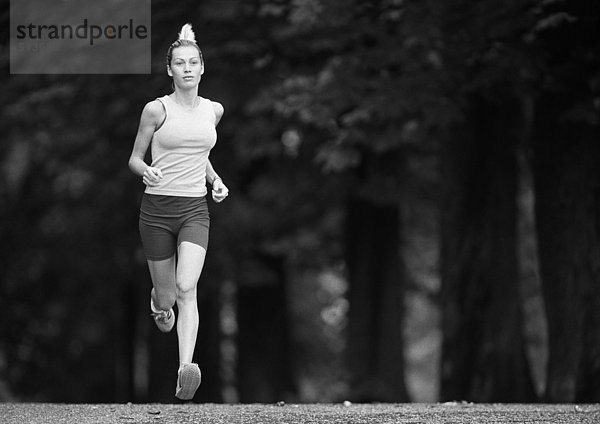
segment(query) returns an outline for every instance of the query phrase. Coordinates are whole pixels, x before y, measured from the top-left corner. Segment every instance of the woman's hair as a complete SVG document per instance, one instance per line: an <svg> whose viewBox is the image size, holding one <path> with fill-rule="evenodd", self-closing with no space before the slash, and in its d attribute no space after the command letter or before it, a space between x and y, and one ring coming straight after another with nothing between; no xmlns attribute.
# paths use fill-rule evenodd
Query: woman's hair
<svg viewBox="0 0 600 424"><path fill-rule="evenodd" d="M191 24L187 23L181 28L181 30L178 35L178 39L171 44L167 52L166 60L167 66L170 66L172 58L172 53L175 48L186 46L192 46L196 47L199 53L201 63L203 63L202 53L199 47L196 43L195 35L192 29Z"/></svg>

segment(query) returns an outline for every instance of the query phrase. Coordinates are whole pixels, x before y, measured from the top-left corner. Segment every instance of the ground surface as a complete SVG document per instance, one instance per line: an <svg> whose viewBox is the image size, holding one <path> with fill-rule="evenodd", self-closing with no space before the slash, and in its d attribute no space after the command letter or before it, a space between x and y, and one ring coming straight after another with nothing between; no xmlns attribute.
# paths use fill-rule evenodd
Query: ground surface
<svg viewBox="0 0 600 424"><path fill-rule="evenodd" d="M349 424L395 423L418 424L424 423L441 424L484 423L600 423L600 405L529 405L509 404L495 405L456 403L436 404L333 404L231 405L197 404L172 405L168 404L78 404L7 403L0 405L0 424L52 424L57 423L74 424L135 423L164 424L196 423L209 424L293 424L306 423Z"/></svg>

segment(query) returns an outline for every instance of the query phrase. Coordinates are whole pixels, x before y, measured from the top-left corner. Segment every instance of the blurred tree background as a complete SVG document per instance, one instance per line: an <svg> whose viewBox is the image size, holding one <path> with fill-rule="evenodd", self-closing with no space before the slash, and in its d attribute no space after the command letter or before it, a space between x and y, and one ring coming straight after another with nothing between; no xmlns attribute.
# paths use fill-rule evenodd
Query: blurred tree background
<svg viewBox="0 0 600 424"><path fill-rule="evenodd" d="M144 103L171 91L163 56L183 23L192 22L207 65L199 94L222 103L226 110L211 159L232 194L222 205L211 202L211 241L199 289L201 323L196 358L204 372L196 402L302 402L363 401L600 402L600 4L587 0L468 1L352 0L152 1L152 75L9 75L9 1L3 0L0 66L3 70L0 166L0 401L172 402L177 366L176 335L158 333L148 315L150 280L138 237L137 219L143 184L126 167Z"/></svg>

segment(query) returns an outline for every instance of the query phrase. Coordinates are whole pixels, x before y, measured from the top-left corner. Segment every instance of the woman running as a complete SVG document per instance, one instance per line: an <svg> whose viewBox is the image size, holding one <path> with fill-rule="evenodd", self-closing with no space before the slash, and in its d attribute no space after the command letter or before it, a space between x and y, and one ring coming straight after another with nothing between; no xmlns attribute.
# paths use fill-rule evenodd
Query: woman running
<svg viewBox="0 0 600 424"><path fill-rule="evenodd" d="M176 321L173 307L176 302L178 311L177 330L180 363L175 396L183 401L192 399L201 381L201 370L193 361L199 322L197 303L197 284L204 264L209 235L209 214L206 197L206 182L212 185L212 195L215 202L221 202L228 194L227 188L210 163L209 154L216 142L216 127L224 112L223 105L198 96L198 88L204 69L203 59L190 23L182 27L177 40L169 47L166 58L168 75L172 77L174 92L145 104L128 167L141 178L146 186L140 207L139 230L153 285L150 297L151 313L159 329L164 332L171 331ZM152 164L148 165L144 160L149 145L151 149Z"/></svg>

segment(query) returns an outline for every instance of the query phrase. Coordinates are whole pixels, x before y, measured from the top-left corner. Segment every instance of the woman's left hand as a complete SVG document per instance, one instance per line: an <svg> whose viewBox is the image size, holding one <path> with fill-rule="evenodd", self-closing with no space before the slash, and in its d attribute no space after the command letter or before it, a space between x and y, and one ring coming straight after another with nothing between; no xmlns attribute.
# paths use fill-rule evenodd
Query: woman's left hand
<svg viewBox="0 0 600 424"><path fill-rule="evenodd" d="M220 178L218 178L213 182L212 187L212 196L214 201L218 203L219 203L225 199L228 195L229 190Z"/></svg>

